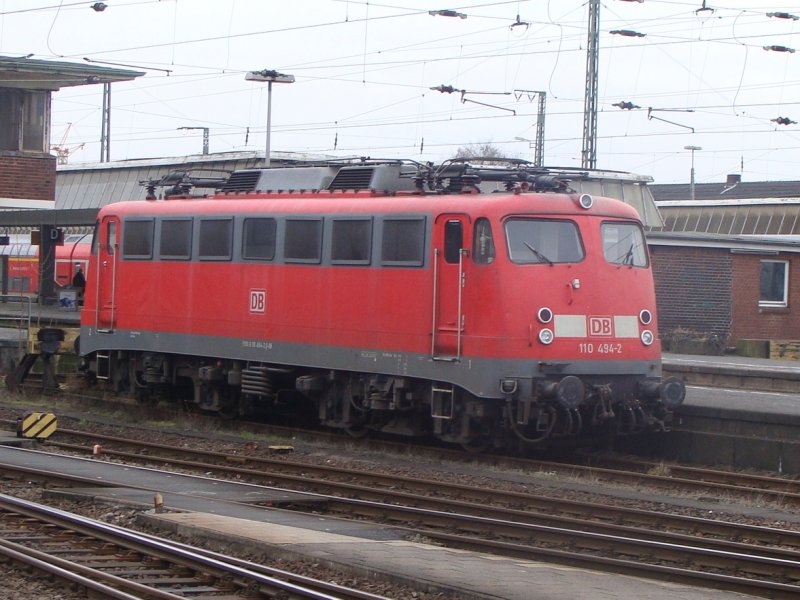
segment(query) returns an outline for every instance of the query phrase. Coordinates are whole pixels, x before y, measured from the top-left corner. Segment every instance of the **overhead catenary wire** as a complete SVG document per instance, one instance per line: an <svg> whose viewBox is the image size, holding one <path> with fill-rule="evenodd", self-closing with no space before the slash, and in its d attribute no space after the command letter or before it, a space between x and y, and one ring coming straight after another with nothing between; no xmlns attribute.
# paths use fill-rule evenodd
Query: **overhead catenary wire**
<svg viewBox="0 0 800 600"><path fill-rule="evenodd" d="M583 51L580 43L585 25L579 18L562 19L560 15L554 15L553 21L559 21L556 27L550 27L547 34L538 36L538 41L533 41L528 37L510 42L505 29L533 3L522 3L524 8L520 10L520 1L505 3L482 3L481 8L458 6L453 8L469 15L469 19L483 19L485 23L491 21L500 21L496 30L504 30L504 42L488 42L469 37L469 33L460 33L451 37L459 51L448 53L448 44L440 41L449 37L410 40L404 47L390 50L378 47L370 47L361 61L356 60L338 59L334 57L317 58L313 64L309 61L297 60L298 67L288 67L294 72L303 73L304 85L310 86L327 81L333 84L349 85L354 82L369 86L370 91L377 86L385 88L409 89L409 96L417 97L411 90L422 90L426 84L436 84L442 79L430 82L410 80L404 73L401 77L394 76L404 70L422 69L423 63L432 74L434 65L455 64L461 60L463 68L459 71L466 74L470 68L479 73L494 61L517 59L521 61L531 58L548 61L548 74L558 73L558 66L551 67L570 55L576 56ZM162 113L160 118L185 120L188 114L182 103L200 98L212 99L232 94L252 93L239 90L225 91L210 91L216 87L214 83L236 78L238 73L245 71L253 66L227 61L214 70L201 63L191 65L173 52L180 46L190 44L191 40L174 39L165 44L175 64L181 66L173 76L177 77L175 90L188 83L197 87L204 81L208 83L200 93L163 95L162 90L171 90L163 78L155 76L152 84L144 80L129 86L116 95L117 101L115 109L121 112L128 110L141 115ZM783 45L785 31L739 36L735 39L718 29L705 39L699 40L686 35L680 25L690 21L698 2L659 2L655 0L648 0L648 4L667 5L674 8L674 18L650 19L646 18L609 21L606 28L637 28L648 33L647 42L637 42L639 49L658 48L674 53L671 49L689 44L713 44L721 47L745 44L760 48L766 45ZM351 125L361 125L369 130L381 126L352 115L367 113L388 123L416 123L418 116L426 117L421 123L444 123L448 120L437 120L436 113L440 107L433 102L425 102L425 112L397 110L405 105L399 98L395 101L382 101L376 104L380 109L364 111L351 111L351 116L337 114L326 123L315 126L310 118L304 122L295 118L275 126L279 129L289 133L294 126L296 133L322 131L334 121L342 122L349 120ZM770 102L754 103L747 97L736 98L736 106L764 109L761 119L764 125L778 115L795 116L788 111L778 111L780 107L792 101L790 89L792 82L775 82L772 86L766 85L759 87L748 85L746 78L738 89L742 92L773 89L777 99L783 94L784 103L775 102L773 111L766 112ZM740 23L767 20L767 10L725 11L725 2L714 3L720 8L713 18L720 23L730 23L733 18L738 18ZM407 3L381 4L370 2L351 2L350 5L371 6L374 14L370 14L370 23L376 23L371 17L400 18L396 15L377 15L377 9L382 6L390 7L392 11L407 12L410 18L425 18L422 10L411 10ZM569 108L576 98L570 94L551 93L552 101L548 108L548 115L556 116L574 114ZM701 85L691 107L700 112L705 106L712 110L724 105L723 97L718 97L715 103ZM216 113L213 118L205 120L231 126L231 130L243 131L246 126L258 131L258 125L251 122L235 123L226 118L220 119ZM255 36L261 33L268 37L282 35L278 30L268 31L250 32L219 36L228 45L240 38L235 36ZM667 90L659 90L658 96L648 98L644 105L658 106L671 96L676 97L677 93ZM126 89L135 90L136 95L151 89L151 98L143 100L139 98L125 107ZM510 6L509 17L504 24L502 18L488 9L503 4ZM453 123L472 121L461 104L457 112L453 112ZM523 15L539 33L550 24ZM612 88L607 88L606 93L601 100L601 108L619 100L618 96L610 98ZM151 44L134 45L121 43L114 51L121 52L128 48L150 49ZM171 103L175 110L165 111L149 111L147 106L159 103L168 107ZM305 26L312 29L322 24L308 22L314 15L308 15L304 24L300 24L294 31L304 31ZM351 24L363 17L351 11L346 22ZM787 29L788 22L782 23L773 17L772 22L783 30ZM732 131L745 132L745 127L737 127L734 120L729 127ZM462 144L469 141L467 133L453 143ZM329 26L334 29L347 26L345 20ZM154 4L153 2L128 2L127 6ZM734 119L753 118L753 114L743 115L734 115ZM214 39L210 36L197 36L197 41L202 44L203 40ZM413 56L416 51L423 48L425 56ZM207 80L198 77L201 71L207 75ZM430 139L425 145L430 148L435 147ZM489 33L493 28L483 26L482 30ZM568 11L561 10L562 4L558 2L557 7L564 14ZM67 104L71 99L59 94ZM651 132L654 138L660 136L660 132ZM718 88L715 93L725 93L724 89ZM508 85L512 87L516 80L509 80ZM531 116L523 111L519 111L520 115ZM73 3L61 2L66 7ZM632 120L636 115L628 115ZM360 67L361 73L355 76ZM172 64L168 61L161 64Z"/></svg>

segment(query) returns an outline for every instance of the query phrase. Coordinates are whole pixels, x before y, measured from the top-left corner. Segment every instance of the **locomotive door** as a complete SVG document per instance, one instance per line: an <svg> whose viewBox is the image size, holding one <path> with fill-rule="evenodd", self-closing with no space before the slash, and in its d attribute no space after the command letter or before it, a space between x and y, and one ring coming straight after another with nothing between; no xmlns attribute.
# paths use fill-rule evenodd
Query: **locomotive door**
<svg viewBox="0 0 800 600"><path fill-rule="evenodd" d="M112 216L102 218L98 233L99 238L97 248L97 267L95 271L97 296L96 301L96 330L108 332L113 331L115 324L116 301L115 297L116 291L116 271L119 248L118 240L119 230L119 218Z"/></svg>
<svg viewBox="0 0 800 600"><path fill-rule="evenodd" d="M460 360L465 321L463 304L468 252L467 235L469 231L469 219L466 215L454 214L446 214L437 216L434 227L433 242L433 261L434 283L432 349L432 358L443 360Z"/></svg>

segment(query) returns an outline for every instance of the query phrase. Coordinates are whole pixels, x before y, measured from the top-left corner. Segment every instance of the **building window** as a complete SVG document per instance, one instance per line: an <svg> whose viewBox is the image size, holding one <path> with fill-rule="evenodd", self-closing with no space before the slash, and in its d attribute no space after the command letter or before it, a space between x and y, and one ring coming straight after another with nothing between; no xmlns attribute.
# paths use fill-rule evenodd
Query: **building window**
<svg viewBox="0 0 800 600"><path fill-rule="evenodd" d="M49 154L49 125L48 121L50 98L50 91L30 91L6 88L0 90L0 151L33 153L40 154Z"/></svg>
<svg viewBox="0 0 800 600"><path fill-rule="evenodd" d="M27 92L23 104L22 137L22 151L37 153L49 152L49 148L44 144L47 140L47 124L48 104L49 94L45 92Z"/></svg>
<svg viewBox="0 0 800 600"><path fill-rule="evenodd" d="M760 263L760 289L759 306L766 307L784 307L788 306L788 286L789 264L785 261L780 261L762 260Z"/></svg>

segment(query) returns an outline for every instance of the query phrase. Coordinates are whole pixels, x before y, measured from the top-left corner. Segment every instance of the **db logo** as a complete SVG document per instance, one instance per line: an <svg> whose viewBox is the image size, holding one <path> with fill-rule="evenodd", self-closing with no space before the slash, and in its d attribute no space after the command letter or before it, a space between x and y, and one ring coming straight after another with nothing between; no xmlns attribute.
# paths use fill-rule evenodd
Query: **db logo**
<svg viewBox="0 0 800 600"><path fill-rule="evenodd" d="M260 289L250 289L249 306L249 312L254 313L266 313L266 305L267 295L266 290Z"/></svg>
<svg viewBox="0 0 800 600"><path fill-rule="evenodd" d="M613 335L612 321L612 317L589 317L589 332L590 336L607 336L609 337Z"/></svg>

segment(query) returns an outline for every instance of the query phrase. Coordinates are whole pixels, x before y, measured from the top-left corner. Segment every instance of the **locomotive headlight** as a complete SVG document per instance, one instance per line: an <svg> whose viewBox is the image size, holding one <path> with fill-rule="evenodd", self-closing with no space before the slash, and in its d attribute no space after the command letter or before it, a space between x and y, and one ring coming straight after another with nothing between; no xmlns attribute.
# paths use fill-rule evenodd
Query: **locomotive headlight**
<svg viewBox="0 0 800 600"><path fill-rule="evenodd" d="M654 339L654 334L649 330L644 330L641 334L640 338L644 345L649 346L653 343Z"/></svg>
<svg viewBox="0 0 800 600"><path fill-rule="evenodd" d="M581 208L586 210L590 209L593 205L593 197L588 194L581 194L578 201Z"/></svg>
<svg viewBox="0 0 800 600"><path fill-rule="evenodd" d="M639 318L640 322L644 325L649 325L652 321L652 314L649 310L645 309L639 313Z"/></svg>
<svg viewBox="0 0 800 600"><path fill-rule="evenodd" d="M552 310L546 307L543 307L538 310L537 317L541 323L546 324L551 322L553 318Z"/></svg>
<svg viewBox="0 0 800 600"><path fill-rule="evenodd" d="M554 335L553 331L547 328L544 328L539 331L538 337L540 342L548 346L554 340Z"/></svg>

